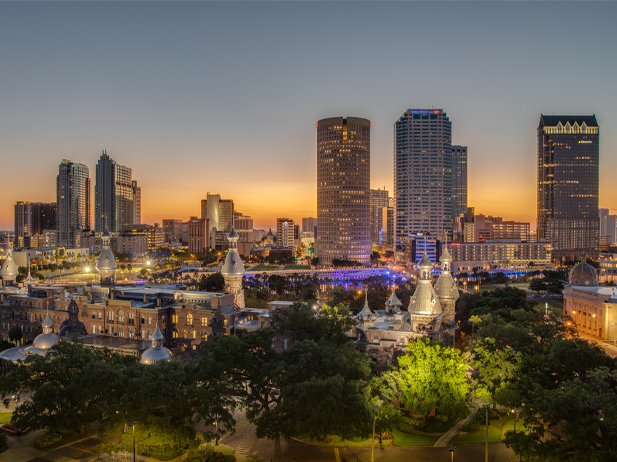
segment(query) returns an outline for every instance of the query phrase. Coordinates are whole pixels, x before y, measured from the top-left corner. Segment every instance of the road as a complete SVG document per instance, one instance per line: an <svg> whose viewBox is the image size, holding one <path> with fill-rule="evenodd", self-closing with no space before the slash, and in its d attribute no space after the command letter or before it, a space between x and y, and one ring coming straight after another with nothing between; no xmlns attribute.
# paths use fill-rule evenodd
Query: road
<svg viewBox="0 0 617 462"><path fill-rule="evenodd" d="M369 462L371 458L371 448L362 447L356 448L335 448L331 446L318 446L291 439L281 438L277 440L259 439L255 436L255 428L238 412L235 416L237 421L235 434L223 438L221 442L235 449L239 462L243 462L246 456L260 457L265 461L280 462L302 461L307 462L327 461L340 462ZM408 462L412 460L416 462L451 462L451 455L448 447L439 448L429 447L375 447L375 462ZM455 458L457 462L476 462L484 460L485 454L485 445L468 445L455 448ZM511 450L501 443L489 444L489 462L514 462L518 459Z"/></svg>
<svg viewBox="0 0 617 462"><path fill-rule="evenodd" d="M579 331L578 334L580 338L586 340L591 343L593 343L599 346L611 357L616 358L617 356L617 346L612 343L604 341L599 340L595 338L590 335L583 333Z"/></svg>

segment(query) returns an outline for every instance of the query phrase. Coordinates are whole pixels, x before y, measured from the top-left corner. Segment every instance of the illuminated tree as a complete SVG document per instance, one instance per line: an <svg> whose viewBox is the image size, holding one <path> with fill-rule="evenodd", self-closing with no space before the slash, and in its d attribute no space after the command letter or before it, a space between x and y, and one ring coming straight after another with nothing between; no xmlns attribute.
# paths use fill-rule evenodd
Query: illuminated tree
<svg viewBox="0 0 617 462"><path fill-rule="evenodd" d="M424 414L423 427L425 429L429 413L433 408L438 407L440 413L453 420L464 416L467 411L466 401L472 388L468 379L469 360L457 350L447 347L440 341L433 341L427 338L421 338L408 344L406 355L398 358L401 390L401 404L408 409Z"/></svg>

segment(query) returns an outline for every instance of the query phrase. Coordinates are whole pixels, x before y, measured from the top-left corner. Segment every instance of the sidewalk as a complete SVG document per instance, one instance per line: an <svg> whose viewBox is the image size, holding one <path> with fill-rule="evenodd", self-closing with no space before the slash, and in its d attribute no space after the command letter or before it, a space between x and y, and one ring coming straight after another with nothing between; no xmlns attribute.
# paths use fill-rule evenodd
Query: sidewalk
<svg viewBox="0 0 617 462"><path fill-rule="evenodd" d="M464 419L457 422L454 426L438 439L438 441L432 447L446 447L453 438L459 434L463 427L472 420L476 415L478 411L479 407L476 402L474 405L475 407L472 411L469 416Z"/></svg>

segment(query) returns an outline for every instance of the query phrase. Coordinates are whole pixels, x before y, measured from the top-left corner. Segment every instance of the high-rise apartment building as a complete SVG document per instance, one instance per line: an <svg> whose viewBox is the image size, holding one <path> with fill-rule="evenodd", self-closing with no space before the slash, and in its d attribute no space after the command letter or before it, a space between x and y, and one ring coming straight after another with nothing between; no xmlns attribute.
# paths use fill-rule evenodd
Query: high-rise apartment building
<svg viewBox="0 0 617 462"><path fill-rule="evenodd" d="M56 218L57 212L57 203L46 203L23 201L18 201L15 206L14 221L15 228L14 243L14 248L30 248L39 247L38 242L46 242L41 236L46 232L57 229L57 222Z"/></svg>
<svg viewBox="0 0 617 462"><path fill-rule="evenodd" d="M201 218L209 218L211 248L216 248L220 250L226 248L228 244L226 237L232 229L234 217L234 205L233 200L227 199L221 199L220 195L207 193L207 199L201 200Z"/></svg>
<svg viewBox="0 0 617 462"><path fill-rule="evenodd" d="M467 210L467 192L468 188L467 175L467 146L453 145L452 148L452 218L454 219Z"/></svg>
<svg viewBox="0 0 617 462"><path fill-rule="evenodd" d="M321 119L317 124L317 233L315 245L316 254L321 264L330 265L334 259L356 261L367 265L370 261L371 244L370 239L370 121L362 118L348 117Z"/></svg>
<svg viewBox="0 0 617 462"><path fill-rule="evenodd" d="M103 232L106 228L112 233L117 234L129 230L134 220L134 213L132 173L131 169L116 163L104 150L96 166L95 201L95 232Z"/></svg>
<svg viewBox="0 0 617 462"><path fill-rule="evenodd" d="M453 213L452 198L452 163L451 123L445 112L440 109L409 109L394 123L394 193L396 216L396 235L397 245L402 245L411 237L419 233L427 233L443 240L445 232L450 230Z"/></svg>
<svg viewBox="0 0 617 462"><path fill-rule="evenodd" d="M58 245L71 248L78 244L78 234L85 229L90 229L91 223L91 185L88 166L63 159L59 167L59 173L57 177L57 211Z"/></svg>
<svg viewBox="0 0 617 462"><path fill-rule="evenodd" d="M373 189L370 190L370 217L371 239L371 245L372 249L379 245L383 244L383 228L384 216L383 218L384 208L388 208L389 202L389 198L388 191L386 191L384 186L384 190L378 189L377 190Z"/></svg>
<svg viewBox="0 0 617 462"><path fill-rule="evenodd" d="M255 240L255 235L253 227L253 220L251 217L238 212L234 212L234 228L239 236L238 243L238 251L240 255L249 256L253 247Z"/></svg>
<svg viewBox="0 0 617 462"><path fill-rule="evenodd" d="M543 239L552 244L552 260L578 259L588 256L598 257L600 220L598 216L599 186L599 127L595 115L582 116L570 115L541 115L537 133L537 240Z"/></svg>
<svg viewBox="0 0 617 462"><path fill-rule="evenodd" d="M190 217L188 224L188 251L192 254L204 255L210 250L209 225L207 218Z"/></svg>
<svg viewBox="0 0 617 462"><path fill-rule="evenodd" d="M294 221L289 218L277 218L277 247L287 247L294 248Z"/></svg>
<svg viewBox="0 0 617 462"><path fill-rule="evenodd" d="M137 181L133 180L132 182L133 196L133 224L141 224L141 187L137 186Z"/></svg>

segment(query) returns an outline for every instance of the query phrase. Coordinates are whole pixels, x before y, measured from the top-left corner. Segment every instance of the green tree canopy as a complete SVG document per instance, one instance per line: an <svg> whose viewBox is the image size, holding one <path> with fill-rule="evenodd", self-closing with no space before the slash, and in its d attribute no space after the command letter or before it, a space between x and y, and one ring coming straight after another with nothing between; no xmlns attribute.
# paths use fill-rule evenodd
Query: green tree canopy
<svg viewBox="0 0 617 462"><path fill-rule="evenodd" d="M440 413L454 419L462 417L467 410L466 401L471 391L471 386L468 378L469 360L457 350L447 347L440 341L433 341L427 338L421 338L408 344L406 355L398 358L401 390L401 403L405 407L424 414L424 426L429 414L434 407L438 407Z"/></svg>

